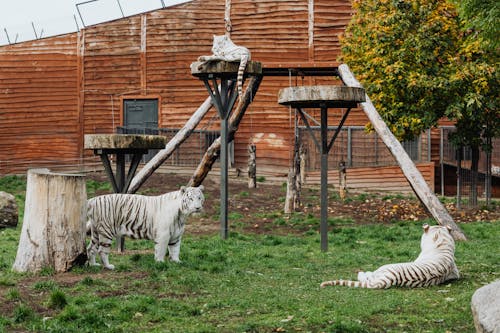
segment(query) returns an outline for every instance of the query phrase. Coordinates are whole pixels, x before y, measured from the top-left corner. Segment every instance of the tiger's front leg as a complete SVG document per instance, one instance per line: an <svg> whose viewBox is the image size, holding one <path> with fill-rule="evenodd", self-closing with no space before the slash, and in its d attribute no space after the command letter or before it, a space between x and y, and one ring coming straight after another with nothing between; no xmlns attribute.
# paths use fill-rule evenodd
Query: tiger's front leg
<svg viewBox="0 0 500 333"><path fill-rule="evenodd" d="M166 255L168 242L170 237L168 235L164 235L166 236L159 237L155 239L155 243L154 252L155 261L162 262L164 262L164 259Z"/></svg>
<svg viewBox="0 0 500 333"><path fill-rule="evenodd" d="M179 263L181 262L179 258L181 242L181 241L180 237L179 239L176 243L172 244L169 244L168 249L169 247L169 256L170 260L174 262Z"/></svg>

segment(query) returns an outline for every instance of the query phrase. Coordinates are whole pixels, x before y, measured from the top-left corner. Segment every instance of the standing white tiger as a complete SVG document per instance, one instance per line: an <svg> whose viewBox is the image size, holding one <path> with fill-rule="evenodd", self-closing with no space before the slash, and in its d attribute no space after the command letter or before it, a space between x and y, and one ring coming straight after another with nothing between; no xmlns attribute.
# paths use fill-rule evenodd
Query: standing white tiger
<svg viewBox="0 0 500 333"><path fill-rule="evenodd" d="M202 62L219 61L217 60L232 62L239 61L240 63L237 76L237 84L238 94L241 99L242 94L243 78L245 69L248 62L251 58L250 51L245 47L234 44L228 36L224 35L219 36L215 35L213 37L213 42L212 51L213 55L209 56L200 56L197 60Z"/></svg>
<svg viewBox="0 0 500 333"><path fill-rule="evenodd" d="M98 253L104 266L109 269L115 269L109 262L108 257L113 238L124 236L142 239L155 240L154 254L155 260L163 262L168 248L169 256L172 261L179 262L180 247L186 219L191 213L200 212L204 204L203 186L197 187L183 187L179 190L158 196L148 196L128 194L112 194L99 196L88 200L87 205L87 214L91 231L91 241L87 249L90 265L97 265L95 258Z"/></svg>
<svg viewBox="0 0 500 333"><path fill-rule="evenodd" d="M372 272L358 272L358 281L340 280L326 281L321 283L321 287L338 285L342 286L381 289L388 288L392 286L413 287L424 287L439 284L446 281L459 278L459 272L454 260L455 243L448 227L436 226L430 226L424 223L423 228L424 232L421 239L421 252L417 259L413 262L392 264L385 265Z"/></svg>

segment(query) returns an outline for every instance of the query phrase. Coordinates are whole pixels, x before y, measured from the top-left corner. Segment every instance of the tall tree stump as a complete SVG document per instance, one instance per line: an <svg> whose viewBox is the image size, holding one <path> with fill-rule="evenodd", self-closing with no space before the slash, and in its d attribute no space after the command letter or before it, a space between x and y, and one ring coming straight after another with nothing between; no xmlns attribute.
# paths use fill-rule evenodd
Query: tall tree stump
<svg viewBox="0 0 500 333"><path fill-rule="evenodd" d="M86 192L85 179L83 175L76 175L52 173L47 169L28 169L26 197L24 218L17 255L13 267L13 271L24 272L36 272L45 267L53 268L57 272L66 272L79 260L85 255L85 235L86 203L87 197Z"/></svg>

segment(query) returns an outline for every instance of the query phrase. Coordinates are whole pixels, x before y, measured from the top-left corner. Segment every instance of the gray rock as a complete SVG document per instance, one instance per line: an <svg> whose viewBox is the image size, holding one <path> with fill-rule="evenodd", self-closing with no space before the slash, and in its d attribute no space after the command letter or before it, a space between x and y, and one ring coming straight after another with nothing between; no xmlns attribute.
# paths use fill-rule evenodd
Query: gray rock
<svg viewBox="0 0 500 333"><path fill-rule="evenodd" d="M0 228L11 227L16 227L18 222L18 206L14 196L6 192L0 191Z"/></svg>
<svg viewBox="0 0 500 333"><path fill-rule="evenodd" d="M476 331L482 333L500 333L500 279L476 290L472 297L471 305Z"/></svg>

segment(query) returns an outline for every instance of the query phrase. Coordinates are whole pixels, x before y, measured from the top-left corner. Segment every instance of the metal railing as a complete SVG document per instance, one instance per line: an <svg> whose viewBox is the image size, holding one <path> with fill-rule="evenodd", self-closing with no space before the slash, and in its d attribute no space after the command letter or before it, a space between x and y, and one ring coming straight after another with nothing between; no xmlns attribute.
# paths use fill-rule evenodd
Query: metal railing
<svg viewBox="0 0 500 333"><path fill-rule="evenodd" d="M344 162L346 167L369 167L397 165L396 161L381 139L375 132L367 133L364 126L344 126L339 133L336 139L328 158L328 162L331 168L337 168L340 162ZM430 161L430 132L428 131L415 140L401 143L414 162L423 162ZM301 144L307 151L307 156L306 167L307 171L316 171L320 170L320 153L315 145L313 140L307 132L307 128L303 127L298 127L298 136ZM320 127L311 127L316 137L320 137ZM328 131L331 138L337 127L329 127Z"/></svg>

